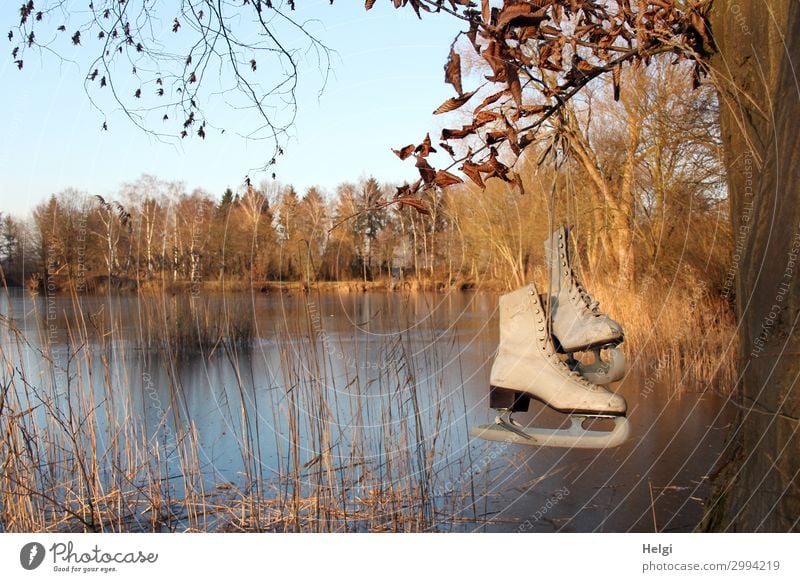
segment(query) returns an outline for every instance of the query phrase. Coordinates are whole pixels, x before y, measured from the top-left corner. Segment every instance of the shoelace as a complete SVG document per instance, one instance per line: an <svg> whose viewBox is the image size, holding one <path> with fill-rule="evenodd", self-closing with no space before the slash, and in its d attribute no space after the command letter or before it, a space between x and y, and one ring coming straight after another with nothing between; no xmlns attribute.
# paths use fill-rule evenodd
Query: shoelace
<svg viewBox="0 0 800 582"><path fill-rule="evenodd" d="M571 379L578 382L580 384L591 389L595 388L595 385L590 382L577 371L572 369L556 354L551 354L548 359L558 367L566 369Z"/></svg>
<svg viewBox="0 0 800 582"><path fill-rule="evenodd" d="M599 302L592 297L586 290L575 275L574 271L570 271L570 276L572 281L580 296L581 301L588 312L596 316L602 315L599 309Z"/></svg>
<svg viewBox="0 0 800 582"><path fill-rule="evenodd" d="M558 367L566 371L571 379L590 390L596 390L597 386L590 382L577 371L570 368L565 361L560 358L557 354L552 351L552 345L547 350L546 355L549 361ZM573 281L577 283L574 273L570 273L573 279ZM578 284L577 286L580 292L583 287ZM547 333L550 333L549 328L550 324L548 322L547 326L548 330ZM583 299L584 307L589 306ZM544 309L544 306L538 305L539 309ZM588 295L583 289L583 294ZM595 305L598 303L594 301Z"/></svg>

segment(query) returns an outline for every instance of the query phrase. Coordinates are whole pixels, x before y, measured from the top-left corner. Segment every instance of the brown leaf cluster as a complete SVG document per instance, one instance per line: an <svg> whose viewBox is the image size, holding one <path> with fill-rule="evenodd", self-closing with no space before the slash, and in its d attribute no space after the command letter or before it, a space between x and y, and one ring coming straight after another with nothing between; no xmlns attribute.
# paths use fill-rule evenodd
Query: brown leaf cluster
<svg viewBox="0 0 800 582"><path fill-rule="evenodd" d="M559 114L561 107L591 81L605 74L610 74L615 99L621 98L622 67L647 65L654 55L668 52L676 54L675 62L690 58L695 64L695 78L698 83L705 70L704 60L713 49L704 10L698 2L685 3L672 0L507 0L498 6L486 0L480 2L432 0L428 2L392 0L396 9L410 4L419 16L420 10L446 12L469 23L465 35L470 44L456 48L458 37L454 41L444 67L444 79L457 93L435 109L434 114L443 114L462 109L479 93L483 100L470 113L471 120L459 127L442 129L440 146L455 159L448 169L460 163L459 170L481 188L490 177L515 182L515 176L508 167L526 148L537 142L537 133L549 119ZM416 153L416 165L423 185L444 187L456 183L450 179L437 179L439 173L418 150L419 146L407 146L394 152L403 160ZM485 82L471 90L464 90L462 59L464 50L472 50L479 57ZM461 145L466 152L459 158L454 145ZM560 124L548 128L557 132ZM370 9L375 2L367 2Z"/></svg>

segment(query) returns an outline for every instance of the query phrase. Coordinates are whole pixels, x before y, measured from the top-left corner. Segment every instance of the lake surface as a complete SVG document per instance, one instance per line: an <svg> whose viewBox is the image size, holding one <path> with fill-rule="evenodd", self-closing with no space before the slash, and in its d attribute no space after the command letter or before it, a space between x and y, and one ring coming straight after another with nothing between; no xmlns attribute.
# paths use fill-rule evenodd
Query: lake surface
<svg viewBox="0 0 800 582"><path fill-rule="evenodd" d="M197 437L197 460L205 487L250 487L296 471L311 488L324 471L349 476L354 497L377 476L400 483L423 474L441 510L433 529L451 531L690 531L701 519L708 477L718 457L734 411L715 393L668 389L655 365L638 361L618 387L628 402L632 437L624 446L606 451L547 449L470 439L469 427L493 421L487 391L490 368L498 340L497 294L477 292L427 293L279 293L163 298L161 317L182 317L192 324L224 305L253 326L251 346L208 343L171 358L142 340L143 306L137 296L82 297L81 309L89 323L114 321L113 332L89 334L79 347L82 358L70 358L76 345L73 300L64 296L48 297L13 291L2 299L1 313L14 323L28 341L4 332L0 336L4 358L25 370L27 377L47 383L62 410L74 400L89 401L108 412L98 422L106 428L124 420L162 450L175 491L179 491L183 464L169 453L181 426L194 425ZM62 371L54 374L39 352L48 338ZM517 418L560 421L561 415L537 409ZM39 422L47 422L46 411L37 410Z"/></svg>

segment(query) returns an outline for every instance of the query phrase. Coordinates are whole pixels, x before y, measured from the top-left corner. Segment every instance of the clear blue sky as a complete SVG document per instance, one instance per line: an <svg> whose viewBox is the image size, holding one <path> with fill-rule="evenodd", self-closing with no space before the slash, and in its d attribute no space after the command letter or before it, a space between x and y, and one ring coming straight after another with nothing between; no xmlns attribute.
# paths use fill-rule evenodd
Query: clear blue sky
<svg viewBox="0 0 800 582"><path fill-rule="evenodd" d="M419 22L411 9L393 10L388 2L378 2L371 12L364 11L362 2L339 0L331 7L327 1L300 1L301 17L320 19L311 25L318 36L334 50L333 73L321 98L317 95L322 81L314 63L308 63L301 72L298 116L288 148L277 168L279 182L294 184L300 192L315 184L329 191L340 182L373 175L383 182L417 179L412 163L399 161L389 148L418 142L429 129L435 141L443 122L430 113L454 91L443 82L443 66L459 23L445 15L428 15ZM71 187L93 194L111 195L123 184L145 173L185 182L187 188L202 187L218 195L227 187L237 188L250 169L263 163L268 145L244 141L232 133L182 141L176 145L161 143L137 129L121 112L106 108L110 131L99 131L104 117L91 107L83 88L89 51L68 47L63 56L76 62L62 64L55 57L27 55L23 71L18 71L10 56L10 47L0 58L0 130L0 211L22 216L52 193ZM0 2L0 30L4 34L18 18L18 2ZM224 125L226 116L238 115L233 111L221 109L210 112L218 125Z"/></svg>

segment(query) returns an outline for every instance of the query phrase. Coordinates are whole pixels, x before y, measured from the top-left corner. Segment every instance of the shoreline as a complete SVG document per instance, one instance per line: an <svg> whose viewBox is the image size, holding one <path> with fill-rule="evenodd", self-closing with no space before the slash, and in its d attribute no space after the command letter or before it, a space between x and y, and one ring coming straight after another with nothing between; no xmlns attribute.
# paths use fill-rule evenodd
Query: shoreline
<svg viewBox="0 0 800 582"><path fill-rule="evenodd" d="M507 283L495 280L485 281L475 281L463 279L443 280L417 279L412 278L396 279L326 281L243 281L239 280L189 281L180 281L170 282L153 280L139 281L128 279L110 281L106 278L97 278L80 290L68 282L56 282L51 288L50 294L63 295L74 293L80 296L93 296L111 293L116 294L158 294L163 293L173 295L184 294L188 295L205 293L242 292L265 293L306 293L312 291L351 293L376 292L423 291L429 292L476 291L501 292L508 289ZM25 289L34 294L47 294L43 285L35 286L6 284L7 289Z"/></svg>

